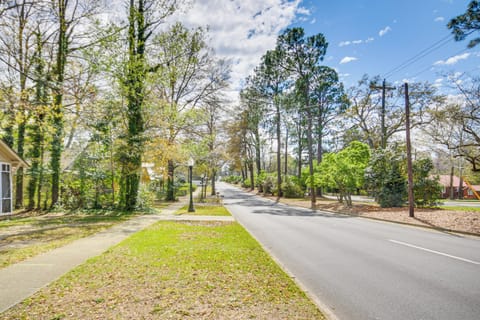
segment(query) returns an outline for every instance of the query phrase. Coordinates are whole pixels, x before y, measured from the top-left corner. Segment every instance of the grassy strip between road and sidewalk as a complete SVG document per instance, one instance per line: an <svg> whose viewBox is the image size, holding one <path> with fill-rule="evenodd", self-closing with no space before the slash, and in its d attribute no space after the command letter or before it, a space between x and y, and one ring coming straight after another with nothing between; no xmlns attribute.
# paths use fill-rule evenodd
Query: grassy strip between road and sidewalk
<svg viewBox="0 0 480 320"><path fill-rule="evenodd" d="M188 215L211 216L231 216L230 212L223 206L219 205L211 205L197 204L194 208L195 212L188 212L188 206L185 206L175 212L175 214L180 215Z"/></svg>
<svg viewBox="0 0 480 320"><path fill-rule="evenodd" d="M441 205L440 210L444 210L461 211L480 211L480 207L466 206L442 206Z"/></svg>
<svg viewBox="0 0 480 320"><path fill-rule="evenodd" d="M23 302L1 314L1 319L325 319L315 305L280 268L261 247L237 222L171 222L163 221L137 233L105 253L88 261Z"/></svg>

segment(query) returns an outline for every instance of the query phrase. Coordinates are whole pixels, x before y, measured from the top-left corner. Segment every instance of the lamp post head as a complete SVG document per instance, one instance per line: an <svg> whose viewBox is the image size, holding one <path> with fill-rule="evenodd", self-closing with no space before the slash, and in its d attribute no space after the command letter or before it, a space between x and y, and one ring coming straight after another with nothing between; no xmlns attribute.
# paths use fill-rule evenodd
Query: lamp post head
<svg viewBox="0 0 480 320"><path fill-rule="evenodd" d="M187 163L189 167L193 167L194 163L195 163L193 158L191 157L190 157Z"/></svg>

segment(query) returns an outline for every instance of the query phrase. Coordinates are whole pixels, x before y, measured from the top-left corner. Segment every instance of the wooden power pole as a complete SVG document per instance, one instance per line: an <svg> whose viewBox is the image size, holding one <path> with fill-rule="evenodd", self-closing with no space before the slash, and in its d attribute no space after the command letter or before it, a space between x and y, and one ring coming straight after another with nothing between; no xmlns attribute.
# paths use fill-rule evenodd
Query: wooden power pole
<svg viewBox="0 0 480 320"><path fill-rule="evenodd" d="M386 112L386 90L393 90L396 88L394 87L387 87L385 78L384 80L383 78L382 86L377 86L371 85L370 88L373 89L378 90L382 89L382 94L381 115L381 148L385 150L387 142L386 140L387 140L386 134L387 135L385 122Z"/></svg>
<svg viewBox="0 0 480 320"><path fill-rule="evenodd" d="M414 205L413 182L413 170L411 152L410 128L410 107L408 87L408 83L404 83L405 91L405 101L406 133L406 137L407 159L408 183L408 191L409 213L409 217L414 217Z"/></svg>

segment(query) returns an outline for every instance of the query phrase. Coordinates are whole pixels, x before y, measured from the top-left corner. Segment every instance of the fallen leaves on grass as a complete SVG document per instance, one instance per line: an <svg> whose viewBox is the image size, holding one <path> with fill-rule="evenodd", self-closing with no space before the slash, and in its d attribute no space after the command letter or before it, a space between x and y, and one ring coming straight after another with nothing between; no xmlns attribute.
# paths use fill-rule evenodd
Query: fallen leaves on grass
<svg viewBox="0 0 480 320"><path fill-rule="evenodd" d="M161 222L136 234L120 244L69 273L25 302L9 310L2 315L3 319L90 319L324 319L319 310L248 234L238 223L214 222Z"/></svg>
<svg viewBox="0 0 480 320"><path fill-rule="evenodd" d="M45 216L20 217L10 220L0 220L0 268L19 262L39 254L59 247L67 244L77 239L85 237L97 233L110 227L119 222L125 221L128 217L124 216L102 215L43 215Z"/></svg>

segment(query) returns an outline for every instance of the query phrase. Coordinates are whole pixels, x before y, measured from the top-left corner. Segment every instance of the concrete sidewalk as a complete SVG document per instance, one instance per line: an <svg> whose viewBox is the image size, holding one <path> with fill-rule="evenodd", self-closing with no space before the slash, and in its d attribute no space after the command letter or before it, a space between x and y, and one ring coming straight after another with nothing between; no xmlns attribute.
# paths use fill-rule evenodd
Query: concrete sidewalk
<svg viewBox="0 0 480 320"><path fill-rule="evenodd" d="M77 240L67 245L39 255L0 270L0 313L29 297L41 288L46 286L80 264L84 263L88 259L102 253L112 246L117 244L132 234L141 230L158 221L165 220L181 221L188 220L225 221L234 221L233 217L178 216L172 214L186 204L182 201L163 208L160 214L138 216L120 224L91 236Z"/></svg>

